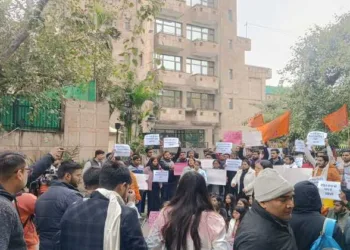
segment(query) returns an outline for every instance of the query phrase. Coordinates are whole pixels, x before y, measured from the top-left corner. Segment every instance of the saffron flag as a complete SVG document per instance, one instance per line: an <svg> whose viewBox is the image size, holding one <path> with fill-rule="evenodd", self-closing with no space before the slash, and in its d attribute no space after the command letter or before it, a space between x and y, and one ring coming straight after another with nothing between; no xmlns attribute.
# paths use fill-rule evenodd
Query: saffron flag
<svg viewBox="0 0 350 250"><path fill-rule="evenodd" d="M323 118L323 121L328 127L331 132L338 132L342 130L346 127L348 126L348 113L347 106L345 103L341 108L333 113L330 114Z"/></svg>
<svg viewBox="0 0 350 250"><path fill-rule="evenodd" d="M257 128L262 133L263 141L266 142L272 139L274 139L289 134L289 128L291 112L287 111L282 115L278 117L274 120L264 125Z"/></svg>
<svg viewBox="0 0 350 250"><path fill-rule="evenodd" d="M264 119L262 114L259 114L249 119L248 124L249 127L256 128L264 125Z"/></svg>

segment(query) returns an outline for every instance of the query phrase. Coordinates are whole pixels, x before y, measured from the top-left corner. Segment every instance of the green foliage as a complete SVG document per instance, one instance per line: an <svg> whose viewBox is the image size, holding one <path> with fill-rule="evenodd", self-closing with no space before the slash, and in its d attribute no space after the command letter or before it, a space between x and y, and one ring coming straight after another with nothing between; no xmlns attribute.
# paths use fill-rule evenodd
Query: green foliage
<svg viewBox="0 0 350 250"><path fill-rule="evenodd" d="M268 121L275 118L286 110L291 110L292 112L290 139L305 138L308 132L313 130L328 131L321 119L328 114L337 110L345 103L350 105L350 38L350 13L337 18L336 22L325 27L316 27L312 29L293 47L294 56L282 72L286 80L292 84L281 96L280 100L271 101L265 102L262 108L265 118ZM337 145L347 140L347 130L329 135L331 145Z"/></svg>

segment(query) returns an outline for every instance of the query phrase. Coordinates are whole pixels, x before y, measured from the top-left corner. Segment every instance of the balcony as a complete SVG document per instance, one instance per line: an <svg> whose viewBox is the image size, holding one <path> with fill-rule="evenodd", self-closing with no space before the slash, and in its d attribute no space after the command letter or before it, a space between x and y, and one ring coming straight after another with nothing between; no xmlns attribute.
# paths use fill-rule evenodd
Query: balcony
<svg viewBox="0 0 350 250"><path fill-rule="evenodd" d="M196 125L214 125L219 123L219 112L215 110L196 110L194 115L192 119L192 123Z"/></svg>
<svg viewBox="0 0 350 250"><path fill-rule="evenodd" d="M161 10L160 15L177 18L179 18L185 13L187 6L185 1L179 0L162 0L164 1L164 5L163 5Z"/></svg>
<svg viewBox="0 0 350 250"><path fill-rule="evenodd" d="M196 41L192 41L192 54L198 56L210 57L214 57L218 55L219 53L219 48L218 44L214 42L208 41L194 40Z"/></svg>
<svg viewBox="0 0 350 250"><path fill-rule="evenodd" d="M268 68L259 67L255 66L247 65L248 75L250 78L267 79L271 79L272 77L272 70Z"/></svg>
<svg viewBox="0 0 350 250"><path fill-rule="evenodd" d="M237 37L236 42L236 46L243 49L245 51L251 51L251 40L247 38L239 37Z"/></svg>
<svg viewBox="0 0 350 250"><path fill-rule="evenodd" d="M158 69L157 80L163 82L165 86L183 86L187 84L188 80L188 79L190 75L184 72L177 71L159 70Z"/></svg>
<svg viewBox="0 0 350 250"><path fill-rule="evenodd" d="M155 48L158 49L173 52L177 53L178 52L182 51L185 47L187 42L188 42L186 38L172 35L164 33L157 33L155 36Z"/></svg>
<svg viewBox="0 0 350 250"><path fill-rule="evenodd" d="M203 89L211 89L215 90L219 89L219 79L215 76L214 76L195 74L195 75L191 75L189 78L189 84L194 87L192 88Z"/></svg>
<svg viewBox="0 0 350 250"><path fill-rule="evenodd" d="M161 111L160 111L158 123L167 124L173 124L179 122L183 122L186 120L186 116L185 109L179 108L161 108Z"/></svg>
<svg viewBox="0 0 350 250"><path fill-rule="evenodd" d="M219 23L220 15L219 16L219 11L215 8L213 8L201 5L196 5L191 8L191 12L192 22L195 23L207 25L215 25Z"/></svg>

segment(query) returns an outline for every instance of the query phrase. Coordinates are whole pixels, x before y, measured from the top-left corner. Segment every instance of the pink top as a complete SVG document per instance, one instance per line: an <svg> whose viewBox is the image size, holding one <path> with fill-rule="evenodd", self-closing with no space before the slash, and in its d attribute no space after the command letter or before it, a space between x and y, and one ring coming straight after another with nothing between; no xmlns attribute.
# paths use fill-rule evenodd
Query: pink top
<svg viewBox="0 0 350 250"><path fill-rule="evenodd" d="M144 168L144 174L150 175L149 176L147 181L148 185L148 190L151 191L152 191L153 176L153 172L150 168L149 166L148 166ZM160 166L159 165L159 170L163 169ZM161 185L160 183L159 185Z"/></svg>
<svg viewBox="0 0 350 250"><path fill-rule="evenodd" d="M221 215L213 211L209 212L202 212L201 219L199 224L198 231L201 241L202 246L200 250L228 250L230 246L229 245L225 237L226 235L226 229L225 222ZM161 230L167 221L168 212L170 208L166 207L161 211L152 228L146 241L149 249L158 249L162 250L166 248L165 247L164 240L162 236ZM187 250L193 250L194 246L190 234L188 234L187 239Z"/></svg>

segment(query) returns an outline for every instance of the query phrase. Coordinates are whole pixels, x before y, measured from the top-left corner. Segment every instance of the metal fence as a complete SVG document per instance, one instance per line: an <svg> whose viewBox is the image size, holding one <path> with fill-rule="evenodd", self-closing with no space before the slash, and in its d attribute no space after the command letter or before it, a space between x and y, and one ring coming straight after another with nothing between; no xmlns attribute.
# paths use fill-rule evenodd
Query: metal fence
<svg viewBox="0 0 350 250"><path fill-rule="evenodd" d="M46 107L41 107L34 111L33 105L27 100L23 98L19 98L12 100L9 98L1 103L2 106L0 110L0 126L9 131L14 129L36 131L51 131L53 132L61 130L61 104L58 100L53 100L49 103L44 105Z"/></svg>

